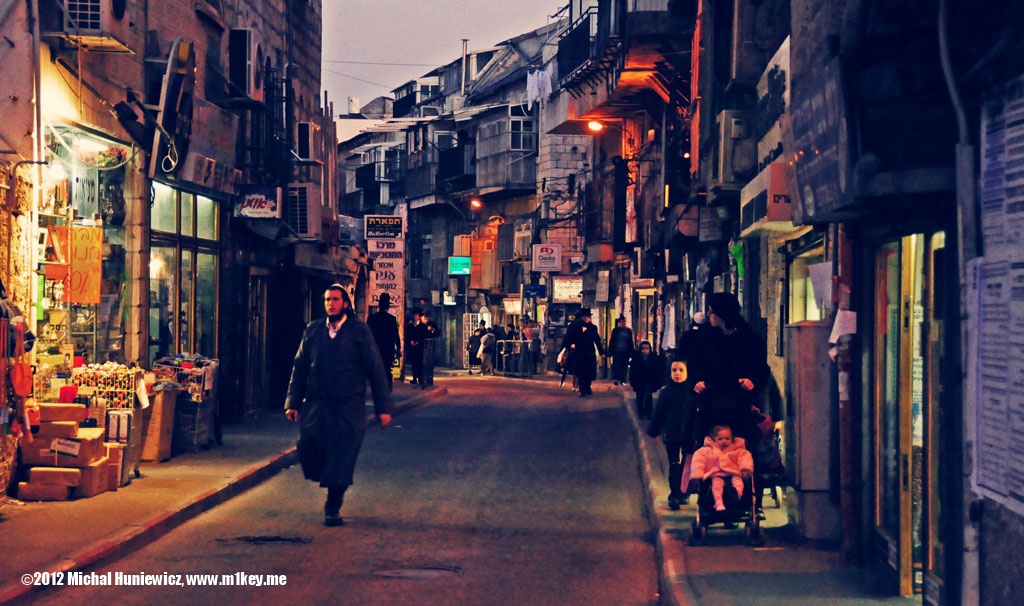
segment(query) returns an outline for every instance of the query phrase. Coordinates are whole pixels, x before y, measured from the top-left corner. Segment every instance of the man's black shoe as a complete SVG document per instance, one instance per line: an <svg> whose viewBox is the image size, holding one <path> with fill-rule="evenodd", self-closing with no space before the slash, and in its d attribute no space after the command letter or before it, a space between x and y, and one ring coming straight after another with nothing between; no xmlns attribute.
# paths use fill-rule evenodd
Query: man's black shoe
<svg viewBox="0 0 1024 606"><path fill-rule="evenodd" d="M668 498L668 505L671 510L675 511L680 509L680 498L676 495L670 495Z"/></svg>
<svg viewBox="0 0 1024 606"><path fill-rule="evenodd" d="M344 526L344 519L339 515L327 515L324 522L324 526L329 527L337 527Z"/></svg>

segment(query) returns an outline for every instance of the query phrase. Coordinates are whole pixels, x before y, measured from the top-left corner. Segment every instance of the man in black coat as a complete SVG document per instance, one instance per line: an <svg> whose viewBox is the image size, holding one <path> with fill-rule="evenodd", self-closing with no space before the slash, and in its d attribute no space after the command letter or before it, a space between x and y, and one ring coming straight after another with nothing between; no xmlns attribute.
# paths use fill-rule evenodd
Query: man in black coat
<svg viewBox="0 0 1024 606"><path fill-rule="evenodd" d="M412 319L407 322L405 334L405 359L411 373L411 377L410 384L417 384L421 382L423 354L423 342L420 335L421 311L419 308L413 308L412 313Z"/></svg>
<svg viewBox="0 0 1024 606"><path fill-rule="evenodd" d="M367 384L371 387L375 412L382 426L390 424L392 403L382 361L369 328L355 317L349 295L341 285L333 284L324 293L324 304L327 318L313 321L306 328L295 357L285 404L286 418L299 423L298 454L304 477L328 489L324 509L326 526L340 526L344 524L340 511L347 488L352 484L354 469L365 431L365 395Z"/></svg>
<svg viewBox="0 0 1024 606"><path fill-rule="evenodd" d="M612 359L612 374L615 384L625 383L627 376L627 370L634 351L634 338L632 330L626 324L625 317L619 317L616 322L616 326L612 331L609 338L609 348Z"/></svg>
<svg viewBox="0 0 1024 606"><path fill-rule="evenodd" d="M388 312L390 305L390 295L386 292L379 295L377 312L369 315L366 322L372 332L385 369L389 387L392 383L392 374L391 369L394 364L394 360L401 355L401 341L399 333L397 319Z"/></svg>
<svg viewBox="0 0 1024 606"><path fill-rule="evenodd" d="M596 377L597 354L604 356L605 352L598 332L592 321L592 315L589 308L584 307L577 313L574 321L567 331L561 347L569 352L569 370L579 381L579 397L587 397L592 395L591 383Z"/></svg>
<svg viewBox="0 0 1024 606"><path fill-rule="evenodd" d="M421 343L422 351L422 356L420 362L420 385L422 389L425 389L433 384L434 370L434 359L435 355L434 344L434 340L439 333L437 326L429 317L430 312L429 309L424 309L421 314L420 323L417 327L416 340Z"/></svg>

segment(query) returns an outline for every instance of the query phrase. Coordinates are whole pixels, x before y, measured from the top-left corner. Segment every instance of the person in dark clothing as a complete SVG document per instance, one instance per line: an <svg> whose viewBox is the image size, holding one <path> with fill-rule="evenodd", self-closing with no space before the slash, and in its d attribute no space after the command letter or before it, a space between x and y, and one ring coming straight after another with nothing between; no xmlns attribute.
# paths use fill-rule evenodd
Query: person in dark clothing
<svg viewBox="0 0 1024 606"><path fill-rule="evenodd" d="M434 341L439 332L437 326L429 317L429 310L423 310L421 314L420 323L418 327L417 339L422 345L422 357L420 363L420 383L422 390L433 385L434 359L435 355L434 348Z"/></svg>
<svg viewBox="0 0 1024 606"><path fill-rule="evenodd" d="M482 319L479 326L468 339L467 344L467 348L469 372L468 374L472 375L473 366L481 367L481 360L478 354L480 349L481 341L483 335L486 331L486 323Z"/></svg>
<svg viewBox="0 0 1024 606"><path fill-rule="evenodd" d="M731 427L735 436L742 437L752 449L762 436L757 425L763 418L758 409L762 392L772 376L767 361L767 346L742 317L738 301L734 295L720 292L711 294L707 299L708 319L715 332L709 343L710 355L704 357L708 365L695 377L694 391L702 396L696 430L698 435L705 435L714 425L725 425Z"/></svg>
<svg viewBox="0 0 1024 606"><path fill-rule="evenodd" d="M636 405L638 418L643 419L651 417L653 407L652 402L653 393L661 387L664 373L664 362L661 356L654 353L650 341L641 341L640 348L633 356L629 366L629 381L636 395Z"/></svg>
<svg viewBox="0 0 1024 606"><path fill-rule="evenodd" d="M711 341L714 337L714 329L707 322L706 314L702 312L695 312L692 317L689 329L681 333L678 338L674 359L680 359L686 362L690 376L701 376L705 374L702 365L707 363L709 356Z"/></svg>
<svg viewBox="0 0 1024 606"><path fill-rule="evenodd" d="M632 330L627 326L625 318L619 317L609 339L609 348L612 359L612 376L616 385L626 382L627 371L631 358L634 353L634 339Z"/></svg>
<svg viewBox="0 0 1024 606"><path fill-rule="evenodd" d="M423 344L420 327L421 323L421 310L415 307L412 311L412 320L407 323L405 335L406 342L405 344L406 358L411 374L410 384L419 384L421 381L423 354Z"/></svg>
<svg viewBox="0 0 1024 606"><path fill-rule="evenodd" d="M682 485L683 466L685 462L685 457L694 451L694 430L697 408L696 397L692 383L689 379L686 362L674 359L670 368L670 382L658 392L654 415L648 428L648 434L652 437L663 435L669 465L668 480L670 492L668 498L668 504L671 510L678 510L681 504L687 502L686 487Z"/></svg>
<svg viewBox="0 0 1024 606"><path fill-rule="evenodd" d="M569 352L569 359L568 364L569 370L579 381L579 397L587 397L592 395L591 383L596 377L597 354L604 356L605 352L599 335L592 322L591 312L589 308L581 308L573 322L568 329L562 343L562 348Z"/></svg>
<svg viewBox="0 0 1024 606"><path fill-rule="evenodd" d="M377 312L369 315L366 322L372 333L383 362L389 386L392 384L392 369L395 359L401 355L401 341L399 333L397 319L388 312L390 305L390 295L386 292L379 295L378 301Z"/></svg>
<svg viewBox="0 0 1024 606"><path fill-rule="evenodd" d="M326 527L344 525L340 512L346 490L353 482L353 473L365 432L365 395L368 382L372 392L375 412L382 426L390 424L392 403L382 361L369 328L354 316L350 298L342 286L334 283L324 293L326 320L315 320L306 327L295 357L285 404L285 413L288 420L299 423L298 454L304 477L328 489L324 509Z"/></svg>

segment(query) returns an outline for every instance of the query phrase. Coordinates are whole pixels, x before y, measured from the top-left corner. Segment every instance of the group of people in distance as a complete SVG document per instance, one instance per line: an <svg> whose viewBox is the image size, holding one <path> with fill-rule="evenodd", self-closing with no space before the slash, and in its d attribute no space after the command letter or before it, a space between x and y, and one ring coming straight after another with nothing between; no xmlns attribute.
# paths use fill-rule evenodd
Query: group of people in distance
<svg viewBox="0 0 1024 606"><path fill-rule="evenodd" d="M724 496L738 499L743 493L743 479L755 473L755 458L747 448L765 442L765 427L770 429L770 414L778 417L780 410L766 410L763 396L772 381L765 343L743 318L736 296L728 293L713 293L707 297L707 314L695 313L691 328L680 336L678 347L669 364L669 382L662 388L659 383L664 372L650 369L661 367L659 357L649 351L645 341L629 366L631 384L636 392L637 415L650 420L648 435L662 438L668 458L669 507L674 510L687 501L690 481L710 480L716 509L725 509ZM755 507L761 508L761 491L755 490ZM690 455L689 480L684 480L684 467ZM655 398L657 402L651 415L651 400Z"/></svg>

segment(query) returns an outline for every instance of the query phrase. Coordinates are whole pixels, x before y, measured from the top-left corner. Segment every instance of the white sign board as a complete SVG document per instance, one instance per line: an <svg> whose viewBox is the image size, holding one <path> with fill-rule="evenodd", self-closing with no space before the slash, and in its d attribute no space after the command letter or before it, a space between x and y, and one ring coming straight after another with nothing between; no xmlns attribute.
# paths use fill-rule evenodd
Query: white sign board
<svg viewBox="0 0 1024 606"><path fill-rule="evenodd" d="M389 293L393 306L404 306L405 264L405 242L401 239L369 239L367 243L368 255L373 261L373 269L370 273L370 281L367 304L375 307L378 303L379 295L384 292Z"/></svg>
<svg viewBox="0 0 1024 606"><path fill-rule="evenodd" d="M582 300L583 280L582 276L552 276L552 303L573 303L582 304Z"/></svg>
<svg viewBox="0 0 1024 606"><path fill-rule="evenodd" d="M549 271L561 271L561 244L533 244L532 271L540 272Z"/></svg>

